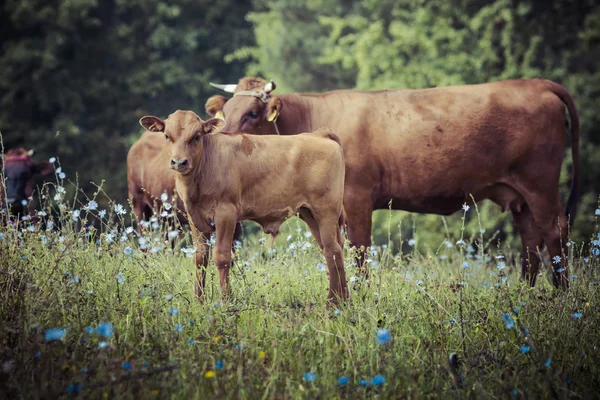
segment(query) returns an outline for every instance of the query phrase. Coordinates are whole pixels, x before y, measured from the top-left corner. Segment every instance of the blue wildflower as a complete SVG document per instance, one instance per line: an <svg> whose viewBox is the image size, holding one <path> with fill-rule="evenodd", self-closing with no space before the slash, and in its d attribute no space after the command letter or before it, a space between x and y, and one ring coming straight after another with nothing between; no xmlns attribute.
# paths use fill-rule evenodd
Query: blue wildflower
<svg viewBox="0 0 600 400"><path fill-rule="evenodd" d="M550 367L551 363L551 358L548 358L544 365L546 366L544 367L548 367L546 368Z"/></svg>
<svg viewBox="0 0 600 400"><path fill-rule="evenodd" d="M175 330L178 332L180 332L184 330L184 328L181 324L177 324L176 326L175 324Z"/></svg>
<svg viewBox="0 0 600 400"><path fill-rule="evenodd" d="M524 354L528 354L530 351L530 346L526 345L522 345L521 348L521 352Z"/></svg>
<svg viewBox="0 0 600 400"><path fill-rule="evenodd" d="M592 254L595 256L599 256L600 254L600 249L596 248L593 248L592 250Z"/></svg>
<svg viewBox="0 0 600 400"><path fill-rule="evenodd" d="M86 333L91 334L95 333L94 332L94 328L90 326L91 327L87 327L84 329Z"/></svg>
<svg viewBox="0 0 600 400"><path fill-rule="evenodd" d="M34 356L37 358L41 357L41 353L39 350L35 352Z"/></svg>
<svg viewBox="0 0 600 400"><path fill-rule="evenodd" d="M340 314L341 312L339 309L335 309L333 313L335 314L333 315L337 315L336 316Z"/></svg>
<svg viewBox="0 0 600 400"><path fill-rule="evenodd" d="M515 325L513 320L511 316L507 313L504 313L502 317L503 322L505 323L505 327L506 329L510 329L514 328Z"/></svg>
<svg viewBox="0 0 600 400"><path fill-rule="evenodd" d="M223 369L224 365L224 362L222 361L216 361L215 364L215 368L219 370Z"/></svg>
<svg viewBox="0 0 600 400"><path fill-rule="evenodd" d="M556 257L555 255L552 259L553 264L559 264L561 261L561 257L557 255Z"/></svg>
<svg viewBox="0 0 600 400"><path fill-rule="evenodd" d="M130 256L132 254L133 250L132 251L131 247L125 247L124 252L126 255Z"/></svg>
<svg viewBox="0 0 600 400"><path fill-rule="evenodd" d="M98 343L98 347L99 349L103 349L107 347L109 347L109 343L106 342L106 341L102 341Z"/></svg>
<svg viewBox="0 0 600 400"><path fill-rule="evenodd" d="M81 369L81 372L84 373L88 373L88 368L85 368L85 367Z"/></svg>
<svg viewBox="0 0 600 400"><path fill-rule="evenodd" d="M573 319L578 319L582 318L582 313L580 312L576 312L571 315Z"/></svg>
<svg viewBox="0 0 600 400"><path fill-rule="evenodd" d="M359 379L359 384L363 386L366 386L367 387L371 385L371 382L367 381L368 380L361 379L360 381Z"/></svg>
<svg viewBox="0 0 600 400"><path fill-rule="evenodd" d="M117 280L118 284L123 284L125 280L125 277L122 272L119 272L117 275Z"/></svg>
<svg viewBox="0 0 600 400"><path fill-rule="evenodd" d="M195 343L195 340L190 338L188 341L189 344L191 345Z"/></svg>
<svg viewBox="0 0 600 400"><path fill-rule="evenodd" d="M167 301L171 301L173 299L173 295L171 294L167 294L165 297L165 298Z"/></svg>
<svg viewBox="0 0 600 400"><path fill-rule="evenodd" d="M513 311L516 315L517 314L520 312L521 308L517 306L517 307L514 308Z"/></svg>
<svg viewBox="0 0 600 400"><path fill-rule="evenodd" d="M51 328L45 331L45 339L46 341L50 341L61 340L66 334L66 329L60 328Z"/></svg>
<svg viewBox="0 0 600 400"><path fill-rule="evenodd" d="M316 379L316 374L312 372L306 372L308 373L304 373L303 378L304 381L309 382L314 382Z"/></svg>
<svg viewBox="0 0 600 400"><path fill-rule="evenodd" d="M123 369L125 369L126 371L130 371L132 370L132 366L128 361L124 361L122 365Z"/></svg>
<svg viewBox="0 0 600 400"><path fill-rule="evenodd" d="M379 386L383 385L386 381L386 379L384 376L380 375L376 375L372 380L372 384L375 386Z"/></svg>
<svg viewBox="0 0 600 400"><path fill-rule="evenodd" d="M104 322L100 324L99 324L96 330L98 334L107 338L112 336L113 332L113 327L111 323L109 322Z"/></svg>
<svg viewBox="0 0 600 400"><path fill-rule="evenodd" d="M556 270L557 273L561 273L565 271L565 268L563 267L560 268Z"/></svg>
<svg viewBox="0 0 600 400"><path fill-rule="evenodd" d="M189 325L191 326L195 325L195 322L194 321L190 319L189 321Z"/></svg>
<svg viewBox="0 0 600 400"><path fill-rule="evenodd" d="M75 393L79 392L82 388L83 387L79 384L72 384L67 387L67 392L70 393Z"/></svg>
<svg viewBox="0 0 600 400"><path fill-rule="evenodd" d="M324 272L326 271L326 267L325 264L321 263L318 263L317 266L317 270L320 272Z"/></svg>
<svg viewBox="0 0 600 400"><path fill-rule="evenodd" d="M179 310L175 308L171 307L169 310L169 314L172 316L175 316L179 314Z"/></svg>
<svg viewBox="0 0 600 400"><path fill-rule="evenodd" d="M391 341L391 335L389 331L385 328L380 328L377 332L376 336L379 343L380 344L386 344Z"/></svg>
<svg viewBox="0 0 600 400"><path fill-rule="evenodd" d="M346 376L341 376L337 381L337 383L341 386L345 385L349 382L349 378Z"/></svg>

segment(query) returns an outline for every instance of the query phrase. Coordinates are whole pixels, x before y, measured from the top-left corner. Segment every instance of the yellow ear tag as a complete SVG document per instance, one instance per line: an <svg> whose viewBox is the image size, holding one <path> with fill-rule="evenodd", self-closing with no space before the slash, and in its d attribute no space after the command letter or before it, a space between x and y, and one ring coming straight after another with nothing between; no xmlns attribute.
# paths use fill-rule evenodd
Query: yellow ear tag
<svg viewBox="0 0 600 400"><path fill-rule="evenodd" d="M220 110L216 112L215 117L216 118L218 118L222 120L226 120L225 119L223 112Z"/></svg>
<svg viewBox="0 0 600 400"><path fill-rule="evenodd" d="M279 110L275 109L268 115L267 120L270 122L275 122L278 116L278 111Z"/></svg>

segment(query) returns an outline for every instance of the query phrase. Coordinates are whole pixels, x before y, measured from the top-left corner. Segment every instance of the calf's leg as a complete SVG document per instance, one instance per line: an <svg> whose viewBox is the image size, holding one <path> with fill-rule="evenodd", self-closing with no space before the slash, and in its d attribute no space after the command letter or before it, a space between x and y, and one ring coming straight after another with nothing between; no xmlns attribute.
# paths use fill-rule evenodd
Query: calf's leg
<svg viewBox="0 0 600 400"><path fill-rule="evenodd" d="M208 265L209 252L209 248L205 241L206 237L210 237L210 233L200 233L191 223L191 229L194 242L196 248L195 261L196 269L195 290L197 298L201 301L203 297L206 279L206 269Z"/></svg>
<svg viewBox="0 0 600 400"><path fill-rule="evenodd" d="M338 216L334 215L328 215L318 219L318 227L323 245L323 250L329 272L330 286L328 296L328 302L336 306L341 301L349 297L344 267L343 249L340 243L340 237L338 221Z"/></svg>
<svg viewBox="0 0 600 400"><path fill-rule="evenodd" d="M233 239L236 223L236 219L233 215L233 213L227 212L229 213L217 214L215 216L216 240L213 252L213 259L218 270L220 285L223 295L226 296L230 294L229 276L229 272L231 261L232 251L231 253Z"/></svg>
<svg viewBox="0 0 600 400"><path fill-rule="evenodd" d="M323 244L321 238L318 224L310 210L302 207L299 211L299 215L302 220L307 224L312 234L321 250L323 250Z"/></svg>

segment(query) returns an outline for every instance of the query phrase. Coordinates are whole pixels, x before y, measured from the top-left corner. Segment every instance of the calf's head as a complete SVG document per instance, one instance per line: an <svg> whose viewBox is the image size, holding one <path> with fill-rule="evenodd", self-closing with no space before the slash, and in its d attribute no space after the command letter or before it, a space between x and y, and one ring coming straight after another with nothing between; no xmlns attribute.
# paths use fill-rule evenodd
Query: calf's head
<svg viewBox="0 0 600 400"><path fill-rule="evenodd" d="M229 93L233 93L233 97L229 99L219 95L209 98L205 105L206 112L212 116L225 119L224 132L242 132L256 134L276 134L275 123L280 114L283 104L280 98L270 94L277 87L273 81L267 82L263 79L246 77L240 80L238 84L222 85L210 83L214 87Z"/></svg>
<svg viewBox="0 0 600 400"><path fill-rule="evenodd" d="M160 132L164 134L167 145L166 151L169 153L169 167L185 175L193 170L202 158L203 146L203 137L208 134L216 133L224 126L224 120L217 118L213 118L205 122L192 111L186 111L178 110L164 120L154 116L145 116L140 119L140 123L146 130L154 132Z"/></svg>
<svg viewBox="0 0 600 400"><path fill-rule="evenodd" d="M2 206L8 206L12 214L21 214L29 198L32 196L35 182L34 179L36 175L45 175L53 172L53 165L49 162L36 163L32 160L33 150L27 150L22 148L8 150L0 163L0 166L3 170L4 186L0 194L0 198L4 199Z"/></svg>

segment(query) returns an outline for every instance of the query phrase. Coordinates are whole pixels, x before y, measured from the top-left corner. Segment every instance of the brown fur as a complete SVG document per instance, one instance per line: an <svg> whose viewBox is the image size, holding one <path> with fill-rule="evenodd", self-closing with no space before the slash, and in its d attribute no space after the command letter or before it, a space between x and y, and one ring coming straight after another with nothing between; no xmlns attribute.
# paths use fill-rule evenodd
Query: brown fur
<svg viewBox="0 0 600 400"><path fill-rule="evenodd" d="M216 242L213 252L213 257L219 273L221 287L224 294L229 293L229 269L231 261L230 249L236 221L253 220L260 224L265 232L276 236L283 221L297 213L305 220L324 253L330 274L329 301L335 303L348 296L347 287L343 265L342 240L339 225L343 220L344 159L340 145L330 138L336 136L328 130L294 136L254 136L243 134L214 133L225 123L217 118L204 122L191 111L176 111L165 121L165 134L172 140L166 147L178 171L176 182L177 192L181 194L196 232L206 231L211 221L215 221L216 233ZM198 297L203 296L205 279L205 266L197 261L198 271L196 288Z"/></svg>
<svg viewBox="0 0 600 400"><path fill-rule="evenodd" d="M447 215L459 210L463 203L472 204L471 195L477 200L490 199L512 213L523 243L522 276L534 285L540 267L537 251L545 243L552 257L560 256L562 261L554 265L554 285L567 286L567 271L557 272L565 266L568 219L573 222L576 209L579 173L578 141L579 129L578 113L573 99L564 87L547 80L531 79L417 90L354 91L342 90L318 94L290 94L271 97L270 102L280 100L279 116L276 122L281 133L292 134L309 131L320 126L328 126L338 133L343 146L346 165L346 180L344 199L350 241L359 248L370 246L372 210L387 208L390 203L394 209ZM235 96L226 102L222 110L226 118L225 131L275 134L275 125L265 119L269 112L262 101L250 96ZM566 145L565 122L565 105L570 116L573 142L572 152L574 163L571 192L566 213L561 208L558 186L560 171ZM251 111L260 114L259 118L247 118Z"/></svg>
<svg viewBox="0 0 600 400"><path fill-rule="evenodd" d="M138 221L147 220L153 215L161 203L160 197L163 193L167 193L171 202L175 192L175 172L169 168L169 156L164 150L165 139L164 134L150 131L146 131L136 143L130 148L127 158L127 168L129 197L135 214ZM185 209L182 200L178 198L177 205L179 222L187 225L187 220L184 215Z"/></svg>

